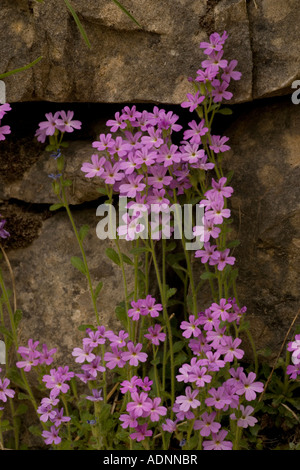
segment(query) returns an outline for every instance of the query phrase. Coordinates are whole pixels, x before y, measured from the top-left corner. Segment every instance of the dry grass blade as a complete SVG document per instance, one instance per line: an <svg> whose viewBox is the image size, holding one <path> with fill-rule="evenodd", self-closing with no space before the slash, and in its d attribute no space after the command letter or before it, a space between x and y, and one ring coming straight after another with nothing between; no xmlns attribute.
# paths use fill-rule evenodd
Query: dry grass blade
<svg viewBox="0 0 300 470"><path fill-rule="evenodd" d="M275 361L273 367L269 376L265 384L264 389L262 393L259 398L258 402L260 402L265 393L269 383L271 379L275 369L278 361L281 355L285 344L293 326L295 323L300 313L300 311L298 311L298 312L295 316L286 334L283 342L280 349Z"/></svg>

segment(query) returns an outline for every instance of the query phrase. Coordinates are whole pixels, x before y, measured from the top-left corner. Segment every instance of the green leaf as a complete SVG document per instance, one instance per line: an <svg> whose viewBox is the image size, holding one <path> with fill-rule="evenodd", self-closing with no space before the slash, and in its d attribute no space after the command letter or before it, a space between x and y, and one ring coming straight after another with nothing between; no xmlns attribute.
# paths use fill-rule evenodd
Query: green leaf
<svg viewBox="0 0 300 470"><path fill-rule="evenodd" d="M118 305L115 310L116 315L119 321L126 327L128 326L128 316L125 307L121 306L123 305Z"/></svg>
<svg viewBox="0 0 300 470"><path fill-rule="evenodd" d="M212 279L216 277L215 273L211 272L205 272L200 275L200 279L205 280Z"/></svg>
<svg viewBox="0 0 300 470"><path fill-rule="evenodd" d="M79 237L81 241L83 241L85 237L86 237L88 233L90 228L89 225L86 224L82 226L79 231Z"/></svg>
<svg viewBox="0 0 300 470"><path fill-rule="evenodd" d="M5 432L13 429L13 428L10 424L8 420L2 420L0 424L0 428L1 432Z"/></svg>
<svg viewBox="0 0 300 470"><path fill-rule="evenodd" d="M99 294L103 287L103 283L104 282L100 281L97 286L94 292L95 298L97 298Z"/></svg>
<svg viewBox="0 0 300 470"><path fill-rule="evenodd" d="M11 75L24 71L32 67L38 63L43 57L41 56L29 64L20 68L12 70L12 71L4 73L5 74L0 74L0 80Z"/></svg>
<svg viewBox="0 0 300 470"><path fill-rule="evenodd" d="M55 211L61 208L62 207L64 207L64 204L60 203L56 203L58 204L54 204L49 207L50 212L51 211Z"/></svg>
<svg viewBox="0 0 300 470"><path fill-rule="evenodd" d="M182 350L182 349L185 345L185 342L183 341L178 341L173 344L173 352L174 354Z"/></svg>
<svg viewBox="0 0 300 470"><path fill-rule="evenodd" d="M240 240L234 240L232 241L227 243L227 248L232 248L236 247L240 245Z"/></svg>
<svg viewBox="0 0 300 470"><path fill-rule="evenodd" d="M28 408L28 406L26 404L22 403L21 404L20 403L15 411L14 415L17 416L23 415L27 412Z"/></svg>
<svg viewBox="0 0 300 470"><path fill-rule="evenodd" d="M130 253L136 255L147 252L151 252L151 250L147 247L135 247L130 250Z"/></svg>
<svg viewBox="0 0 300 470"><path fill-rule="evenodd" d="M97 187L97 192L98 192L103 195L107 195L106 196L108 195L107 190L106 188L100 187L98 189Z"/></svg>
<svg viewBox="0 0 300 470"><path fill-rule="evenodd" d="M223 115L230 115L234 112L229 108L223 108L219 110L216 112Z"/></svg>
<svg viewBox="0 0 300 470"><path fill-rule="evenodd" d="M91 328L89 329L95 330L95 327L93 325L87 324L83 324L79 326L78 329L80 331L84 331L85 333L86 329Z"/></svg>
<svg viewBox="0 0 300 470"><path fill-rule="evenodd" d="M121 265L120 259L118 254L114 249L109 247L109 248L106 249L106 254L108 257L110 259L116 264L119 266Z"/></svg>
<svg viewBox="0 0 300 470"><path fill-rule="evenodd" d="M174 296L177 291L177 289L175 288L170 288L169 290L168 288L167 295L166 293L167 299L168 299L173 296Z"/></svg>
<svg viewBox="0 0 300 470"><path fill-rule="evenodd" d="M56 150L56 146L54 145L47 145L45 149L45 151L49 152L55 150Z"/></svg>
<svg viewBox="0 0 300 470"><path fill-rule="evenodd" d="M86 271L84 263L81 258L75 256L71 258L71 262L74 267L79 270L82 274L86 275Z"/></svg>
<svg viewBox="0 0 300 470"><path fill-rule="evenodd" d="M134 265L133 261L129 258L126 254L122 253L122 258L125 263L130 265Z"/></svg>
<svg viewBox="0 0 300 470"><path fill-rule="evenodd" d="M28 395L24 393L20 392L18 394L18 400L31 400L31 397Z"/></svg>
<svg viewBox="0 0 300 470"><path fill-rule="evenodd" d="M74 9L70 3L69 0L64 0L65 3L68 9L73 17L76 24L81 34L81 35L85 42L88 47L91 48L91 45L84 28L77 15Z"/></svg>
<svg viewBox="0 0 300 470"><path fill-rule="evenodd" d="M0 333L1 333L7 338L8 338L13 341L13 336L11 332L5 327L2 325L0 325Z"/></svg>
<svg viewBox="0 0 300 470"><path fill-rule="evenodd" d="M36 436L41 436L41 429L40 427L36 425L31 425L33 426L29 426L28 431L29 429L30 433Z"/></svg>
<svg viewBox="0 0 300 470"><path fill-rule="evenodd" d="M19 386L24 389L25 388L24 383L20 375L19 369L18 369L15 367L13 367L8 370L6 374L7 376L11 381L13 383Z"/></svg>
<svg viewBox="0 0 300 470"><path fill-rule="evenodd" d="M64 148L68 148L69 147L69 143L67 142L62 142L58 145L60 145L60 147Z"/></svg>
<svg viewBox="0 0 300 470"><path fill-rule="evenodd" d="M72 185L73 183L71 180L67 179L65 180L63 180L62 184L64 187L68 187Z"/></svg>
<svg viewBox="0 0 300 470"><path fill-rule="evenodd" d="M23 316L22 310L18 309L17 309L14 314L14 319L15 327L18 328L18 326L21 320L22 320L22 316Z"/></svg>
<svg viewBox="0 0 300 470"><path fill-rule="evenodd" d="M118 0L111 0L130 18L130 19L140 27L142 26L138 23L138 22L130 13Z"/></svg>

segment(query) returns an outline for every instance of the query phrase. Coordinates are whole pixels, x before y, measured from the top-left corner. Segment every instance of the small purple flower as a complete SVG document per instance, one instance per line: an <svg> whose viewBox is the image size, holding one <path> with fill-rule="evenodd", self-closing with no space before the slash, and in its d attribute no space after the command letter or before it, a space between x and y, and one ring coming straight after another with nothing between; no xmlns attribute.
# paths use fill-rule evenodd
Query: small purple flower
<svg viewBox="0 0 300 470"><path fill-rule="evenodd" d="M14 397L15 393L15 391L11 389L8 388L10 381L8 378L4 378L3 381L0 378L0 400L4 402L8 401L7 400L7 397L12 398Z"/></svg>
<svg viewBox="0 0 300 470"><path fill-rule="evenodd" d="M4 229L4 225L6 224L6 220L5 219L1 219L3 220L0 220L0 239L5 239L9 237L10 236L9 232ZM0 213L0 218L2 217Z"/></svg>
<svg viewBox="0 0 300 470"><path fill-rule="evenodd" d="M64 132L70 133L74 131L74 129L81 129L82 122L81 124L81 122L77 120L73 120L74 112L72 111L68 111L67 114L64 110L59 113L61 117L56 119L56 126L61 132L66 133Z"/></svg>
<svg viewBox="0 0 300 470"><path fill-rule="evenodd" d="M160 330L162 330L162 329L161 325L157 324L155 324L155 325L148 328L148 334L143 335L153 344L159 346L160 342L164 342L166 337L166 334Z"/></svg>
<svg viewBox="0 0 300 470"><path fill-rule="evenodd" d="M142 346L141 342L134 346L134 343L130 341L127 345L128 351L122 353L122 359L125 361L129 361L129 364L133 366L138 366L139 362L144 362L146 361L148 356L145 352L141 352Z"/></svg>
<svg viewBox="0 0 300 470"><path fill-rule="evenodd" d="M149 437L152 436L153 432L152 431L147 429L148 426L146 422L145 424L141 425L138 425L136 428L136 432L129 435L132 440L137 440L137 442L139 442L145 439L145 437Z"/></svg>
<svg viewBox="0 0 300 470"><path fill-rule="evenodd" d="M86 396L86 399L90 401L96 402L101 401L103 401L102 392L102 390L92 389L92 395L90 396Z"/></svg>
<svg viewBox="0 0 300 470"><path fill-rule="evenodd" d="M100 177L104 172L104 164L106 161L105 157L100 157L96 154L92 154L91 159L92 163L90 163L86 162L82 164L81 171L85 173L85 177L88 178L92 178L96 176Z"/></svg>
<svg viewBox="0 0 300 470"><path fill-rule="evenodd" d="M59 429L54 426L53 425L50 429L50 431L45 430L42 432L42 436L46 439L45 440L44 442L49 445L54 444L58 445L61 441L61 439L58 435L59 431Z"/></svg>
<svg viewBox="0 0 300 470"><path fill-rule="evenodd" d="M176 399L176 404L179 404L179 407L180 411L186 412L190 410L190 408L196 408L200 406L200 401L195 398L198 395L199 391L198 389L192 391L191 387L186 387L185 391L185 395L178 396Z"/></svg>
<svg viewBox="0 0 300 470"><path fill-rule="evenodd" d="M213 433L212 436L212 440L210 441L204 441L203 444L203 450L232 450L233 446L232 442L228 441L224 441L228 433L226 430L222 430L217 434Z"/></svg>
<svg viewBox="0 0 300 470"><path fill-rule="evenodd" d="M189 111L192 112L204 101L205 97L206 96L200 96L200 91L198 90L194 95L190 93L187 93L187 96L188 100L182 103L181 102L181 107L185 108L189 108Z"/></svg>
<svg viewBox="0 0 300 470"><path fill-rule="evenodd" d="M216 416L216 412L211 412L213 413L208 414L208 412L204 412L201 416L201 420L196 420L194 424L194 429L196 430L200 430L200 435L206 437L210 435L212 433L213 433L217 434L221 427L220 423L214 421L214 420Z"/></svg>

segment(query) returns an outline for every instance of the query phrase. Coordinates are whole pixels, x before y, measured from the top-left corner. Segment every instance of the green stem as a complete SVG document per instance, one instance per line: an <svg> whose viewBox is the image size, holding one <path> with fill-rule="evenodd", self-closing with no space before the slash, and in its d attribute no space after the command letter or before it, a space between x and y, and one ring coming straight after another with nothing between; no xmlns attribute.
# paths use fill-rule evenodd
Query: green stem
<svg viewBox="0 0 300 470"><path fill-rule="evenodd" d="M60 177L61 182L61 186L62 200L72 226L75 235L80 249L85 268L85 271L88 282L90 292L97 324L100 325L100 319L97 307L96 299L93 288L90 274L85 253L82 242L79 235L78 231L69 206L65 192L63 181L63 177Z"/></svg>
<svg viewBox="0 0 300 470"><path fill-rule="evenodd" d="M175 400L175 371L174 360L173 345L172 332L167 310L166 287L165 282L163 285L161 278L160 272L156 256L154 244L152 239L150 235L151 250L158 284L162 301L163 309L163 315L165 323L167 328L170 358L170 364L171 386L171 398L173 404ZM164 352L163 365L163 374L165 374L166 367L167 361L167 356Z"/></svg>

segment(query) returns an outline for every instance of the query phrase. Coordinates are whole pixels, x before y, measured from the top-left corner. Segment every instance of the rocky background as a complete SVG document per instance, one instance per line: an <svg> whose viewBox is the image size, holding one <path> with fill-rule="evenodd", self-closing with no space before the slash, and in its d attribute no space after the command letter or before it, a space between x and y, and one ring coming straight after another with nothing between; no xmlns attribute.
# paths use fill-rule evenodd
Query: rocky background
<svg viewBox="0 0 300 470"><path fill-rule="evenodd" d="M87 253L93 279L105 283L99 300L104 324L112 328L115 323L114 305L123 299L120 270L104 254L111 242L98 240L95 230L97 223L96 208L100 201L97 182L87 180L80 170L81 162L89 160L92 153L91 144L105 128L105 122L126 103L152 109L154 104L171 109L185 118L179 105L190 89L186 77L194 75L202 60L199 44L215 31L228 31L227 58L238 60L243 77L235 86L231 118L225 117L218 123L222 132L230 138L231 151L226 155L226 166L234 172L232 183L235 190L232 200L235 233L242 243L235 250L239 275L238 288L241 302L247 307L253 335L258 350L269 349L275 358L292 321L300 308L299 270L300 250L299 164L300 160L300 108L291 101L292 83L300 77L300 10L297 0L145 0L122 0L124 5L142 26L137 26L110 0L72 0L72 4L85 28L92 47L88 48L82 39L74 21L61 1L49 0L39 3L33 0L1 0L0 19L0 73L20 67L43 55L42 60L33 68L5 79L8 101L13 108L4 121L11 126L12 134L0 146L0 211L7 219L7 229L13 234L6 247L15 275L18 308L22 309L24 319L20 328L20 342L26 342L31 337L47 343L49 347L59 347L58 354L64 363L71 362L70 351L81 343L80 324L94 322L85 280L70 263L70 257L80 254L65 212L50 213L49 206L55 202L48 175L52 169L53 161L33 136L45 113L63 109L75 110L75 118L83 121L83 129L72 136L67 152L67 176L74 181L68 192L76 222L80 225L89 223L91 229L86 241Z"/></svg>

